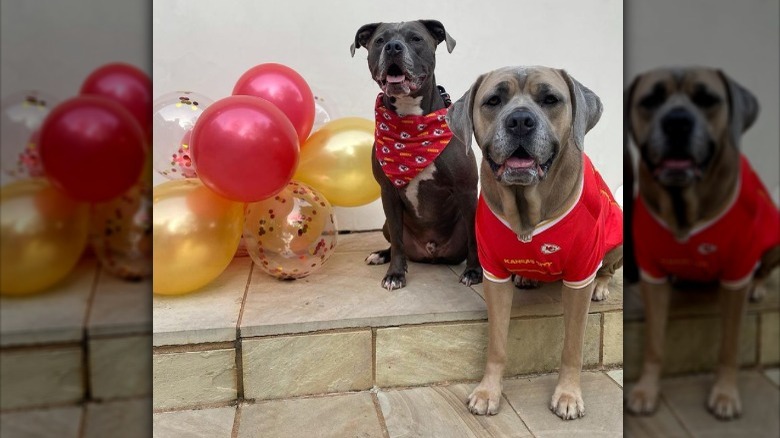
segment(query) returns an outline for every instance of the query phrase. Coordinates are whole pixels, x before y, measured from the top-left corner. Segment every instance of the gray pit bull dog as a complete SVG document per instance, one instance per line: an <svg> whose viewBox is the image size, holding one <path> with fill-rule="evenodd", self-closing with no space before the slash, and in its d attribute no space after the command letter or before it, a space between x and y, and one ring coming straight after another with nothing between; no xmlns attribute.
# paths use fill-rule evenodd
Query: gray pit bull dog
<svg viewBox="0 0 780 438"><path fill-rule="evenodd" d="M462 141L454 137L448 142L440 141L438 156L427 156L417 151L437 142L432 136L449 134L444 117L449 98L437 84L434 74L436 48L443 41L451 53L456 42L436 19L398 23L372 23L360 27L350 48L353 57L357 48L364 47L368 50L368 64L371 75L382 90L377 102L377 140L372 156L373 173L381 188L381 197L386 219L383 229L385 238L390 242L390 248L371 253L365 263L373 265L391 263L381 284L388 290L398 289L406 286L407 259L417 262L430 263L458 264L466 259L466 267L460 279L461 283L469 285L482 282L482 270L478 261L474 224L478 178L475 155ZM398 163L399 157L390 154L400 150L419 165ZM418 172L390 176L389 165L397 172L409 172L412 167ZM437 124L428 130L427 119ZM402 125L404 129L399 133L394 131ZM396 134L399 141L389 139Z"/></svg>

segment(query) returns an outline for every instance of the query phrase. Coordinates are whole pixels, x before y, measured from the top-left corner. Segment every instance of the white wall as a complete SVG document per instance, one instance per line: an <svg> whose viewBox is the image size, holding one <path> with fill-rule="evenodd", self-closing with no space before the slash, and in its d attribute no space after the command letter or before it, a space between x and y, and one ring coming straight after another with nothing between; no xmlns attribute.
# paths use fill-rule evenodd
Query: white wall
<svg viewBox="0 0 780 438"><path fill-rule="evenodd" d="M437 79L455 99L460 97L479 74L504 65L545 65L564 68L601 97L605 110L601 121L587 137L586 148L613 191L622 184L622 127L623 13L621 0L490 1L462 0L443 2L400 0L389 2L359 1L325 2L319 1L157 0L153 6L154 56L154 96L180 89L195 90L215 99L229 95L237 78L249 67L266 62L280 62L297 70L315 90L334 102L340 115L373 118L373 102L379 90L368 74L365 48L350 59L349 48L360 25L372 22L406 21L423 18L440 20L458 43L450 55L442 43L437 52ZM339 228L344 229L376 229L385 221L379 201L364 207L338 209Z"/></svg>
<svg viewBox="0 0 780 438"><path fill-rule="evenodd" d="M0 90L2 97L24 90L37 89L52 94L62 100L76 96L85 77L99 66L112 62L125 62L136 66L151 75L151 39L150 30L151 2L131 0L122 1L82 0L52 1L48 0L0 1L0 39L2 43L0 54L0 76L2 80Z"/></svg>
<svg viewBox="0 0 780 438"><path fill-rule="evenodd" d="M777 80L780 75L780 3L776 0L660 0L648 1L632 0L626 2L625 20L626 24L626 79L630 80L638 73L655 67L674 65L701 65L721 68L756 95L761 105L761 111L756 122L743 138L742 149L777 200L780 193L778 166L780 162L780 85Z"/></svg>

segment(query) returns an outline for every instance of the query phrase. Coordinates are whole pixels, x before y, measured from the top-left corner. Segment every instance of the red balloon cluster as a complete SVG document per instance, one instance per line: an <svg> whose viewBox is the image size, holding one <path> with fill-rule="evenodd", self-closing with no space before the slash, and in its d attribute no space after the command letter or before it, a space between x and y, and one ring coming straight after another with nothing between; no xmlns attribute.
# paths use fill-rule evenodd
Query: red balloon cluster
<svg viewBox="0 0 780 438"><path fill-rule="evenodd" d="M134 67L126 64L109 64L99 68L89 75L82 86L80 95L64 102L53 109L44 122L40 134L40 156L46 176L57 186L76 200L91 202L103 202L121 195L137 182L143 168L147 152L146 142L151 132L151 81L146 74Z"/></svg>
<svg viewBox="0 0 780 438"><path fill-rule="evenodd" d="M308 136L313 124L315 112L314 99L310 88L304 79L292 69L281 64L269 63L256 66L244 73L235 85L232 96L220 100L206 108L195 124L192 135L192 158L199 177L209 188L226 198L241 202L254 202L266 199L280 192L292 178L298 164L300 145Z"/></svg>

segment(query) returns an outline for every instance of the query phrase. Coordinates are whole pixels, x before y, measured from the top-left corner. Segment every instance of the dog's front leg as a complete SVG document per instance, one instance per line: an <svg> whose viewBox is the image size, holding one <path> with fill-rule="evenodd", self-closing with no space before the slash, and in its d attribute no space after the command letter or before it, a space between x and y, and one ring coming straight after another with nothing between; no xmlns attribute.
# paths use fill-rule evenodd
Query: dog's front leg
<svg viewBox="0 0 780 438"><path fill-rule="evenodd" d="M468 407L471 412L478 415L494 415L498 413L502 390L502 379L507 359L506 347L514 289L513 284L509 281L502 283L493 282L488 280L484 284L484 292L488 313L488 345L487 360L482 381L470 394L467 401Z"/></svg>
<svg viewBox="0 0 780 438"><path fill-rule="evenodd" d="M405 274L407 270L407 259L404 251L403 234L403 203L400 197L398 190L393 187L387 188L382 187L382 196L381 196L383 208L385 214L390 243L390 263L386 275L382 281L382 286L389 291L402 288L406 286L406 281Z"/></svg>
<svg viewBox="0 0 780 438"><path fill-rule="evenodd" d="M671 291L671 287L668 282L657 284L647 282L643 280L639 283L644 305L645 319L644 354L642 372L638 381L629 393L626 406L629 412L637 414L650 414L656 410L660 388L659 383L662 367L665 335L668 316L669 302Z"/></svg>
<svg viewBox="0 0 780 438"><path fill-rule="evenodd" d="M737 290L720 289L720 298L722 318L721 333L721 344L716 379L709 396L707 406L711 413L719 419L728 420L740 416L742 409L737 383L738 373L738 356L741 328L746 309L746 303L750 288L749 285Z"/></svg>
<svg viewBox="0 0 780 438"><path fill-rule="evenodd" d="M562 296L564 327L564 341L558 382L551 400L550 409L563 419L575 419L585 415L585 408L581 392L580 376L582 367L584 339L589 307L595 284L593 281L584 288L574 289L566 286L562 286Z"/></svg>

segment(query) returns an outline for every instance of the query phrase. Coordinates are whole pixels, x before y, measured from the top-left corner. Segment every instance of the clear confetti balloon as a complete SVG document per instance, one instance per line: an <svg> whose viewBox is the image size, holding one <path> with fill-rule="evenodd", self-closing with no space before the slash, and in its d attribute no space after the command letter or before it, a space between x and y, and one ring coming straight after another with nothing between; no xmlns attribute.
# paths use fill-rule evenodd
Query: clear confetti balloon
<svg viewBox="0 0 780 438"><path fill-rule="evenodd" d="M0 101L0 155L3 173L12 179L20 179L45 176L38 151L39 129L51 109L58 103L57 99L47 93L32 90L12 94Z"/></svg>
<svg viewBox="0 0 780 438"><path fill-rule="evenodd" d="M170 179L196 178L197 174L191 157L190 144L191 131L196 121L206 108L215 101L199 93L190 91L177 91L160 96L153 104L153 166L156 171Z"/></svg>
<svg viewBox="0 0 780 438"><path fill-rule="evenodd" d="M137 281L152 274L152 188L151 173L145 170L138 183L122 195L108 202L92 204L91 211L89 241L104 270L120 278L132 281Z"/></svg>
<svg viewBox="0 0 780 438"><path fill-rule="evenodd" d="M313 88L314 95L315 111L312 133L329 122L340 117L340 116L336 108L335 102L323 92Z"/></svg>
<svg viewBox="0 0 780 438"><path fill-rule="evenodd" d="M303 183L291 181L284 190L272 198L248 204L245 211L244 240L248 252L255 263L265 272L279 279L296 279L306 277L320 268L333 253L337 240L337 231L334 214L331 205L322 195Z"/></svg>

